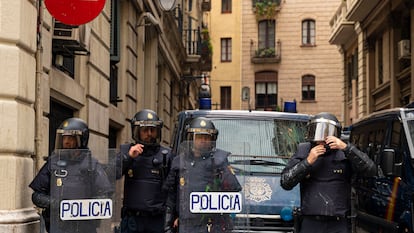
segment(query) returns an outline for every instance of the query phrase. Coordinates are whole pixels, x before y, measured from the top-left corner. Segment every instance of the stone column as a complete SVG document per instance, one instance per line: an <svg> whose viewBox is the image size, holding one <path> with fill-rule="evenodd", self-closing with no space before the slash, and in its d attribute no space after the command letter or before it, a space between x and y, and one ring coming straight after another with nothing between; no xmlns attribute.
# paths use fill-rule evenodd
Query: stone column
<svg viewBox="0 0 414 233"><path fill-rule="evenodd" d="M34 107L35 97L36 63L35 55L36 51L37 7L37 1L25 0L0 0L0 68L1 72L0 83L0 187L0 232L39 232L37 223L39 216L33 207L31 200L31 191L28 185L34 176L34 164L31 156L34 155L35 115Z"/></svg>

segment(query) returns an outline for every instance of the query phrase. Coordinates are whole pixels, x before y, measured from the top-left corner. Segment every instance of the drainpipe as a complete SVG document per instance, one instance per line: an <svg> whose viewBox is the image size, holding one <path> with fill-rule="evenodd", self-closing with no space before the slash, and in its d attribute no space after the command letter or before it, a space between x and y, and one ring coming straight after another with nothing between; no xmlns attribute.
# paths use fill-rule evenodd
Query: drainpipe
<svg viewBox="0 0 414 233"><path fill-rule="evenodd" d="M42 156L40 155L41 151L41 147L42 137L40 129L42 124L42 118L43 112L42 114L41 95L41 79L43 71L42 56L43 51L42 42L42 37L43 17L42 0L38 0L37 3L38 14L37 25L37 45L35 57L36 59L36 73L35 88L36 86L35 95L35 102L34 106L35 112L35 153L34 157L36 168L39 168L42 162L41 160Z"/></svg>

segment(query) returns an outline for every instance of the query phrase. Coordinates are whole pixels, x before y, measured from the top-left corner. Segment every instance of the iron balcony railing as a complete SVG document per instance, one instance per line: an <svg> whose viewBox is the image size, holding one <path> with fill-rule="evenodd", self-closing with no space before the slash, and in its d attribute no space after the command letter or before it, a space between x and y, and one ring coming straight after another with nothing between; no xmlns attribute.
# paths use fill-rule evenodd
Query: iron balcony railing
<svg viewBox="0 0 414 233"><path fill-rule="evenodd" d="M279 39L274 47L271 47L259 48L252 46L251 48L251 52L250 50L251 56L251 62L254 63L258 64L265 63L279 63L281 60L281 42Z"/></svg>
<svg viewBox="0 0 414 233"><path fill-rule="evenodd" d="M188 28L191 26L184 27L183 20L183 13L181 8L179 5L175 8L175 12L174 12L177 25L180 34L182 38L183 44L185 48L187 55L200 55L201 50L200 45L201 47L201 41L200 28L198 27L195 29Z"/></svg>

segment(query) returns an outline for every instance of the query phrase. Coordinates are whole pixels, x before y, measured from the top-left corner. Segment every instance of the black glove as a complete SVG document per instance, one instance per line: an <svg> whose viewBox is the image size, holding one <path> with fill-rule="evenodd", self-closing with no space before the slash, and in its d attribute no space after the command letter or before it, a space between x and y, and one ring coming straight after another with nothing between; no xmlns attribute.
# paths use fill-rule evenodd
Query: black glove
<svg viewBox="0 0 414 233"><path fill-rule="evenodd" d="M173 225L174 219L172 211L170 207L167 207L166 210L165 217L164 232L168 233L172 233L173 231Z"/></svg>
<svg viewBox="0 0 414 233"><path fill-rule="evenodd" d="M44 208L49 208L51 203L51 199L50 196L42 193L38 192L35 191L32 195L32 201L37 207Z"/></svg>

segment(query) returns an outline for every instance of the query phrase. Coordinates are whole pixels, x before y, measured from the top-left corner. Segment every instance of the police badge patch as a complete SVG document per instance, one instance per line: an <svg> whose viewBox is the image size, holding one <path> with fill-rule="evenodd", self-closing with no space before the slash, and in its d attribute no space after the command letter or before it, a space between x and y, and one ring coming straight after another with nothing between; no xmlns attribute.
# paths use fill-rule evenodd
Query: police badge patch
<svg viewBox="0 0 414 233"><path fill-rule="evenodd" d="M272 195L272 190L269 184L262 178L251 177L246 180L246 181L244 185L245 194L247 199L257 202L261 202L263 201L270 200Z"/></svg>
<svg viewBox="0 0 414 233"><path fill-rule="evenodd" d="M133 170L131 169L128 170L128 175L129 177L133 177Z"/></svg>

